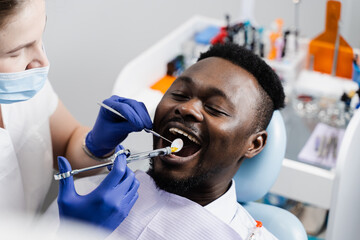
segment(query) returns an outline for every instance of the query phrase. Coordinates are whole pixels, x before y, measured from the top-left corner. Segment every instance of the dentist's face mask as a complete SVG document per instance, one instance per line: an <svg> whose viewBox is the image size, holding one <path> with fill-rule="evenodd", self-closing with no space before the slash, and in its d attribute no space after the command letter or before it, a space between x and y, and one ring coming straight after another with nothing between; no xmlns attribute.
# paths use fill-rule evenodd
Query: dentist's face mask
<svg viewBox="0 0 360 240"><path fill-rule="evenodd" d="M21 72L9 73L0 73L0 104L8 104L27 100L33 97L37 93L38 93L45 83L48 75L49 66L39 68L35 68L27 70Z"/></svg>

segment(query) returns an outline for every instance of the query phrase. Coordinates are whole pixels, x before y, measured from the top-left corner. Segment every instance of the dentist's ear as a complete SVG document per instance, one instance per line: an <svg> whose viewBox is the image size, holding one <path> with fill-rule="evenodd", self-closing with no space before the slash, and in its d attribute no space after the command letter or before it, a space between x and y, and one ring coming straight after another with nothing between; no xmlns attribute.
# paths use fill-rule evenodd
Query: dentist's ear
<svg viewBox="0 0 360 240"><path fill-rule="evenodd" d="M243 155L247 158L251 158L255 156L262 151L263 148L265 147L267 138L267 132L264 130L254 134L249 137L248 148L245 154Z"/></svg>

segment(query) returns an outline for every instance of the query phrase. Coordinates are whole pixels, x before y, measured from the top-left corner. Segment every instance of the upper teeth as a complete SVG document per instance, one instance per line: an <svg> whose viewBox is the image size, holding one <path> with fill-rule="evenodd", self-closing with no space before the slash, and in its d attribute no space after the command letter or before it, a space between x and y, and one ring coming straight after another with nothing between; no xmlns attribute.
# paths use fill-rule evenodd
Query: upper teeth
<svg viewBox="0 0 360 240"><path fill-rule="evenodd" d="M177 128L170 128L169 131L174 134L177 133L182 135L186 137L190 140L199 145L200 145L200 142L192 136L185 132Z"/></svg>

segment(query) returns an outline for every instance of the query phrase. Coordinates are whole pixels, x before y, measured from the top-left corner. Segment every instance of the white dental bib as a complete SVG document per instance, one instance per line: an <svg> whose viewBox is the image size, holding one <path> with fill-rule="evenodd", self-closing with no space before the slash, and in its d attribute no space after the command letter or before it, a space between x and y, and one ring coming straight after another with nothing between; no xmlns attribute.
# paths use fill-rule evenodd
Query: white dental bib
<svg viewBox="0 0 360 240"><path fill-rule="evenodd" d="M107 239L127 239L125 240L140 239L144 240L163 239L179 240L188 239L217 239L247 239L249 235L254 229L256 222L244 208L236 202L235 191L230 190L221 197L205 207L183 197L157 189L153 180L150 176L139 170L134 173L141 184L138 190L139 197L127 217ZM103 174L75 180L75 188L78 194L85 195L95 189L107 175ZM54 201L45 214L47 223L59 224L59 219L57 201ZM274 240L276 239L266 228L262 227L256 240ZM235 200L236 208L228 206L233 205ZM232 214L230 219L225 219Z"/></svg>
<svg viewBox="0 0 360 240"><path fill-rule="evenodd" d="M140 182L139 198L130 212L128 216L113 233L109 238L112 239L124 237L127 239L180 239L241 239L238 233L229 226L198 204L186 198L157 189L155 184L150 176L143 172L137 170L136 177Z"/></svg>
<svg viewBox="0 0 360 240"><path fill-rule="evenodd" d="M195 239L199 240L222 239L233 239L242 240L241 236L232 228L200 205L186 198L157 189L153 180L150 176L143 172L138 170L135 174L140 183L139 191L139 197L129 214L107 239L125 239L129 240L134 239L151 240L155 239L159 240L163 239L172 240ZM80 195L87 194L97 187L104 178L105 175L100 175L76 180L75 185L76 190ZM55 200L47 212L47 217L57 215L57 222L58 218L57 204Z"/></svg>

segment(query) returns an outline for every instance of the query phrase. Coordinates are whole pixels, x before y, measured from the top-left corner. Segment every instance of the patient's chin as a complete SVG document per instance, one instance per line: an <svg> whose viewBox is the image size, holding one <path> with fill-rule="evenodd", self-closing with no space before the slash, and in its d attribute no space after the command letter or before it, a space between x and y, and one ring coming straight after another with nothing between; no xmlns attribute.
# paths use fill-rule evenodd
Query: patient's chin
<svg viewBox="0 0 360 240"><path fill-rule="evenodd" d="M174 179L173 177L167 176L157 173L156 174L154 170L151 166L147 173L153 178L158 188L162 190L182 196L186 195L186 194L191 192L195 189L199 187L207 178L208 180L208 173L195 176L183 179Z"/></svg>

